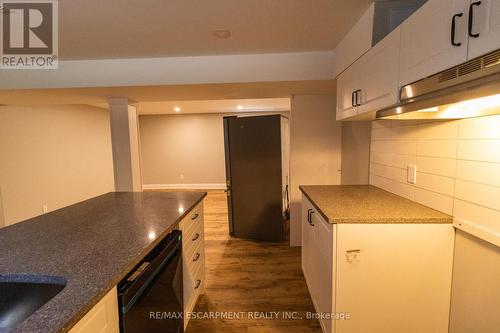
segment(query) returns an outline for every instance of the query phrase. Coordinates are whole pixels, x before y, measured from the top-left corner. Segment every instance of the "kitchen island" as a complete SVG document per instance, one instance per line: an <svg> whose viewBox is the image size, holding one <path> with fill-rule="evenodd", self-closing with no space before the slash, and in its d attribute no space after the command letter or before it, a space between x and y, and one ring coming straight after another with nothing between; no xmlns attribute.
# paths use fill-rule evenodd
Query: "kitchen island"
<svg viewBox="0 0 500 333"><path fill-rule="evenodd" d="M11 278L19 280L44 281L65 281L65 288L15 328L12 332L67 332L112 289L170 232L178 227L179 222L189 214L206 196L206 192L147 192L141 193L113 192L60 209L5 228L0 230L0 279Z"/></svg>

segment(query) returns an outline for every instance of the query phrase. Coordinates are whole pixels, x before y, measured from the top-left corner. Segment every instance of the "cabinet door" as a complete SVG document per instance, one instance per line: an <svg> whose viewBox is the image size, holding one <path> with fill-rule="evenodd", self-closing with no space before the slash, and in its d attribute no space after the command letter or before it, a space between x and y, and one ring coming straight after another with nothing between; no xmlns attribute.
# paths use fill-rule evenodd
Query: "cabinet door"
<svg viewBox="0 0 500 333"><path fill-rule="evenodd" d="M119 317L117 288L115 286L111 291L98 302L86 315L69 330L69 333L119 333Z"/></svg>
<svg viewBox="0 0 500 333"><path fill-rule="evenodd" d="M301 230L302 243L301 254L301 263L304 276L308 284L310 284L310 271L309 267L311 247L312 244L310 240L310 234L311 228L308 222L308 209L310 209L310 204L307 199L303 196L302 203L302 207Z"/></svg>
<svg viewBox="0 0 500 333"><path fill-rule="evenodd" d="M467 29L467 19L469 4L469 0L430 0L406 20L401 26L400 84L401 86L418 80L466 61L468 40ZM461 43L461 46L453 46L451 42L451 31L452 21L455 14L463 14L455 19L455 43Z"/></svg>
<svg viewBox="0 0 500 333"><path fill-rule="evenodd" d="M398 73L399 69L397 65L399 58L400 34L400 28L397 28L388 35L357 62L353 66L359 67L356 72L362 79L360 81L359 104L361 104L358 108L358 115L365 113L376 111L395 104L398 102L398 94L399 88Z"/></svg>
<svg viewBox="0 0 500 333"><path fill-rule="evenodd" d="M470 37L469 40L468 59L472 59L478 57L495 50L500 49L500 0L481 0L480 4L472 6L473 14L472 34L479 34L479 37ZM472 0L471 3L477 3L477 1Z"/></svg>
<svg viewBox="0 0 500 333"><path fill-rule="evenodd" d="M336 261L337 265L336 294L336 311L350 313L350 320L336 321L336 333L382 332L387 333L447 333L450 298L454 235L453 227L448 224L339 224L337 228L337 246Z"/></svg>
<svg viewBox="0 0 500 333"><path fill-rule="evenodd" d="M316 309L319 313L333 313L333 268L334 230L333 225L328 223L315 211L312 214L312 241L313 243L311 257L312 266L310 270L314 271L312 280L313 286L313 296ZM333 332L333 321L326 319L320 319L324 332L329 333Z"/></svg>
<svg viewBox="0 0 500 333"><path fill-rule="evenodd" d="M337 113L336 117L338 121L344 119L357 115L357 106L353 106L353 92L358 89L357 84L356 78L356 74L354 72L356 66L353 65L340 74L337 79Z"/></svg>

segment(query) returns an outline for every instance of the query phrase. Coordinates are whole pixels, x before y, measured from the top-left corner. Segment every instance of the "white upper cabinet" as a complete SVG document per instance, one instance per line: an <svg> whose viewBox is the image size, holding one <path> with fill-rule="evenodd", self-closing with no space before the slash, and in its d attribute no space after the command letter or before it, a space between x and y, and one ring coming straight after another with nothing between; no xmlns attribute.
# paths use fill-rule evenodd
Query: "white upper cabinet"
<svg viewBox="0 0 500 333"><path fill-rule="evenodd" d="M399 95L398 82L398 75L399 69L397 65L399 61L400 31L398 27L388 35L366 54L355 64L358 68L356 72L360 80L357 95L358 103L358 115L370 113L395 104L398 102Z"/></svg>
<svg viewBox="0 0 500 333"><path fill-rule="evenodd" d="M398 102L398 70L400 34L400 30L398 27L371 49L339 76L337 80L337 120L355 117L363 119L368 118L373 118L373 113L376 111L394 104Z"/></svg>
<svg viewBox="0 0 500 333"><path fill-rule="evenodd" d="M345 70L342 74L337 77L337 112L336 116L337 120L340 120L352 117L357 115L357 107L355 99L355 91L357 90L359 77L355 71L357 68L354 63L352 66Z"/></svg>
<svg viewBox="0 0 500 333"><path fill-rule="evenodd" d="M408 84L466 61L467 57L468 38L467 29L470 0L430 0L405 20L401 26L400 76L400 86Z"/></svg>
<svg viewBox="0 0 500 333"><path fill-rule="evenodd" d="M500 49L500 0L482 0L480 1L471 1L470 9L468 13L470 17L471 24L469 40L468 58L471 59L481 56L488 52Z"/></svg>
<svg viewBox="0 0 500 333"><path fill-rule="evenodd" d="M338 75L342 72L372 47L372 39L374 19L375 4L373 2L362 16L348 33L342 40L335 49L335 65L334 76Z"/></svg>

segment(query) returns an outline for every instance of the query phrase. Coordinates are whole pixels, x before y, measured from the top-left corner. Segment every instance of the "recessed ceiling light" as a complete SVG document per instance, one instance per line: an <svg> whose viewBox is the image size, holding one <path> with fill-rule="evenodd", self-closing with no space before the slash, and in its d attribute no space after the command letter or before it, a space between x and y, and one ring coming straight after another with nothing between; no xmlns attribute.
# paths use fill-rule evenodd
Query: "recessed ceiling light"
<svg viewBox="0 0 500 333"><path fill-rule="evenodd" d="M229 30L223 29L217 29L213 31L214 36L221 39L226 39L230 37L231 36L231 32Z"/></svg>
<svg viewBox="0 0 500 333"><path fill-rule="evenodd" d="M175 107L174 108L175 113L176 112L180 112L181 110L181 108L177 106Z"/></svg>
<svg viewBox="0 0 500 333"><path fill-rule="evenodd" d="M242 110L243 108L243 106L242 105L238 105L237 108L238 110Z"/></svg>

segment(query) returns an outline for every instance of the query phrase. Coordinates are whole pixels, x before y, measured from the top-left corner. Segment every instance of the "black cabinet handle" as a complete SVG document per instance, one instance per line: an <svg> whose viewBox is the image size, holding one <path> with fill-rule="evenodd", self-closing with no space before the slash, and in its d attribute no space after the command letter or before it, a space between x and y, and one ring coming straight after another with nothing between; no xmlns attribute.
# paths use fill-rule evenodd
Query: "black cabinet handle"
<svg viewBox="0 0 500 333"><path fill-rule="evenodd" d="M314 223L312 223L312 214L314 214L314 212L315 211L311 210L309 224L311 225L309 226L314 226Z"/></svg>
<svg viewBox="0 0 500 333"><path fill-rule="evenodd" d="M352 107L353 107L357 106L355 104L355 96L354 98L355 94L355 91L353 91L351 95L351 101Z"/></svg>
<svg viewBox="0 0 500 333"><path fill-rule="evenodd" d="M456 23L456 18L458 17L462 17L464 13L461 13L453 15L452 19L451 28L451 44L454 46L461 46L462 43L460 42L456 43L455 41Z"/></svg>
<svg viewBox="0 0 500 333"><path fill-rule="evenodd" d="M481 5L481 1L477 1L472 3L471 3L469 8L468 25L468 33L470 37L475 38L479 37L479 33L475 34L472 31L474 15L474 7Z"/></svg>
<svg viewBox="0 0 500 333"><path fill-rule="evenodd" d="M311 215L312 209L308 209L308 213L306 214L308 214L307 218L307 222L310 223L311 223Z"/></svg>
<svg viewBox="0 0 500 333"><path fill-rule="evenodd" d="M194 237L193 236L192 241L195 241L199 238L200 234L198 233L196 233Z"/></svg>
<svg viewBox="0 0 500 333"><path fill-rule="evenodd" d="M192 218L192 220L194 220L198 218L199 216L199 214L195 214Z"/></svg>
<svg viewBox="0 0 500 333"><path fill-rule="evenodd" d="M200 253L196 253L196 255L194 259L193 258L193 262L197 261L200 257Z"/></svg>
<svg viewBox="0 0 500 333"><path fill-rule="evenodd" d="M201 284L201 280L198 279L196 283L195 289L198 289L199 288Z"/></svg>
<svg viewBox="0 0 500 333"><path fill-rule="evenodd" d="M355 97L356 105L354 106L361 106L361 94L360 94L362 90L360 88L358 91L357 89L355 93L356 99ZM359 98L359 103L358 100L358 96Z"/></svg>

